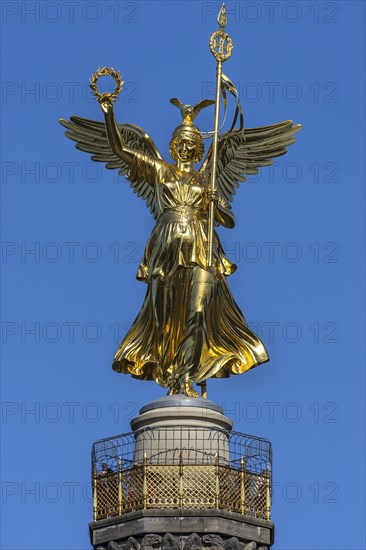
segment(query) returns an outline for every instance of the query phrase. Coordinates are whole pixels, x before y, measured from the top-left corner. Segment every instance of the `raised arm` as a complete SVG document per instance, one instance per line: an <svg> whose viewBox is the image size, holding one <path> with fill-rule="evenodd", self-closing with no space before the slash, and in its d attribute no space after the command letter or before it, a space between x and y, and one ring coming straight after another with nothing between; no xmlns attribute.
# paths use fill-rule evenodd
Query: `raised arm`
<svg viewBox="0 0 366 550"><path fill-rule="evenodd" d="M115 118L113 105L112 101L105 100L100 102L100 105L105 117L106 130L109 143L112 150L119 158L125 162L130 165L134 161L136 156L136 152L125 145L120 132Z"/></svg>
<svg viewBox="0 0 366 550"><path fill-rule="evenodd" d="M65 135L74 142L77 149L90 154L93 161L105 163L108 169L117 169L120 176L126 176L136 194L144 200L156 220L160 214L160 207L155 195L156 186L164 180L165 163L151 138L140 127L129 124L121 124L117 125L114 117L113 108L108 101L103 101L102 109L105 116L105 122L86 119L79 117L73 116L68 120L60 119L60 123L66 130Z"/></svg>

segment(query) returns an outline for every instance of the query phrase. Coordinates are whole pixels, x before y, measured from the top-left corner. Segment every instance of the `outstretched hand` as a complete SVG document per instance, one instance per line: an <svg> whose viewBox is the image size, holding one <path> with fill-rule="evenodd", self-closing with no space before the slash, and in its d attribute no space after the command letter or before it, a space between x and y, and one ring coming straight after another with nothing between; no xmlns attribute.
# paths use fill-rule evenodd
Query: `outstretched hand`
<svg viewBox="0 0 366 550"><path fill-rule="evenodd" d="M113 111L113 104L112 100L108 97L102 97L98 100L102 110L105 114L107 114L111 111Z"/></svg>

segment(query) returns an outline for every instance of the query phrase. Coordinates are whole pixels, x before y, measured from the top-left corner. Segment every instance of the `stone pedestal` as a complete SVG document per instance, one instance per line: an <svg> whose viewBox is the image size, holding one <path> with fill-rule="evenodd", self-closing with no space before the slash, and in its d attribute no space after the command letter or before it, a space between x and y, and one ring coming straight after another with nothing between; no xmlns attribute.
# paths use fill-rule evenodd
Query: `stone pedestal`
<svg viewBox="0 0 366 550"><path fill-rule="evenodd" d="M150 463L166 462L170 459L176 459L178 452L185 463L194 462L214 462L215 456L219 456L221 460L229 460L229 454L227 432L231 430L233 423L224 413L221 407L210 400L199 398L195 398L179 395L166 396L151 402L140 409L140 415L131 421L131 427L136 435L135 454L135 462L142 462L146 452Z"/></svg>

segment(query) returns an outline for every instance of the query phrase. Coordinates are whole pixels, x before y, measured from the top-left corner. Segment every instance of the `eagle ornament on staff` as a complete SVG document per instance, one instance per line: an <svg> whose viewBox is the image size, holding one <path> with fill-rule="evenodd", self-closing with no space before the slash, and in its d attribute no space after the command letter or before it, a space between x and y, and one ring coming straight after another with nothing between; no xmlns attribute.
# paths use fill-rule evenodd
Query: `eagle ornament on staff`
<svg viewBox="0 0 366 550"><path fill-rule="evenodd" d="M233 229L235 221L231 206L237 187L250 175L256 175L260 168L273 164L273 159L286 153L300 127L288 121L257 128L243 128L243 116L235 87L222 71L222 64L231 55L232 41L225 32L226 12L223 4L218 19L220 28L211 35L210 48L217 62L216 101L204 99L192 107L175 98L169 100L181 111L182 123L174 130L170 143L170 151L174 164L164 161L153 141L141 128L132 124L116 124L113 103L123 85L119 72L104 67L92 76L91 86L104 114L105 123L72 116L69 120L60 119L60 123L67 129L65 135L76 142L76 148L92 155L92 160L105 163L107 169L115 169L129 180L133 191L146 202L156 222L145 248L136 277L147 284L147 292L140 311L115 353L113 370L144 380L153 380L167 389L169 394L183 393L192 397L200 396L192 384L197 383L204 387L208 377L223 378L242 373L270 359L262 341L249 328L231 293L227 280L237 267L226 256L214 227L219 225ZM203 158L204 146L202 133L193 122L201 110L213 104L215 108L213 139L209 150L199 169L194 168ZM227 107L227 92L237 97L236 113L231 129L219 136L220 95ZM117 83L114 93L99 93L97 86L98 77L111 75ZM239 128L234 126L240 114Z"/></svg>

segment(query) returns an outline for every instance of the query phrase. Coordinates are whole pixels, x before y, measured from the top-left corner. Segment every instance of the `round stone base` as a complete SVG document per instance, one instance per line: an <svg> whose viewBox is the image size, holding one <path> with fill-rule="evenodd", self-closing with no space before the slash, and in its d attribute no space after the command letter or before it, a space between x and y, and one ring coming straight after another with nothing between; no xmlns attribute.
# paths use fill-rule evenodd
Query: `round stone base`
<svg viewBox="0 0 366 550"><path fill-rule="evenodd" d="M225 416L222 408L212 401L201 398L192 398L178 394L160 398L142 407L140 411L140 415L131 421L131 426L136 438L134 458L136 462L142 462L145 456L151 463L165 463L171 461L176 462L178 458L186 463L193 462L213 462L216 456L220 461L229 460L228 433L232 428L233 422Z"/></svg>

